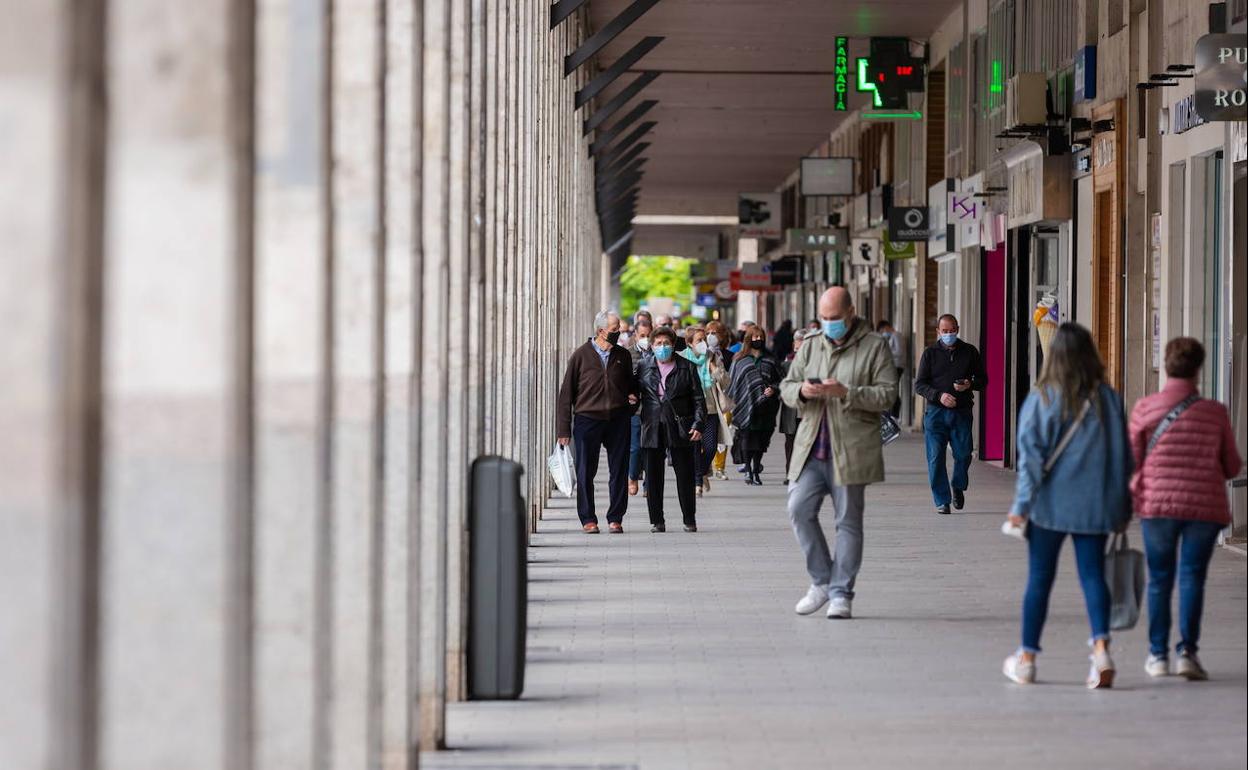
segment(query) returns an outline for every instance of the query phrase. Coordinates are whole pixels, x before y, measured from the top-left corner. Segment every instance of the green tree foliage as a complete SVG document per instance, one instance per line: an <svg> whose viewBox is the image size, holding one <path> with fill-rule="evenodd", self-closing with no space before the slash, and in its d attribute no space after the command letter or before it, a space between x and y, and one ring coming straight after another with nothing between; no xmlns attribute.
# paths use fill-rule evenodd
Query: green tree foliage
<svg viewBox="0 0 1248 770"><path fill-rule="evenodd" d="M630 256L621 274L621 312L625 318L631 317L649 297L670 297L687 309L693 302L693 285L690 275L691 259L671 256Z"/></svg>

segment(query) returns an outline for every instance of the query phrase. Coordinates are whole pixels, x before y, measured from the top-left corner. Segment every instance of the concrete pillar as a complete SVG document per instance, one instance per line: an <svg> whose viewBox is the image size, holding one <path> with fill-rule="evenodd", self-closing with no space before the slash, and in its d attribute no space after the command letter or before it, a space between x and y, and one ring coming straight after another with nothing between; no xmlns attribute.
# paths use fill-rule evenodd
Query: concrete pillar
<svg viewBox="0 0 1248 770"><path fill-rule="evenodd" d="M105 159L108 115L103 86L106 47L103 2L53 3L42 0L18 0L7 5L0 68L0 125L6 126L0 161L9 183L0 188L0 229L6 246L0 265L0 316L12 321L0 352L0 373L7 391L0 405L0 499L0 579L5 587L4 612L0 614L0 678L7 692L0 713L5 735L0 742L0 767L98 768L100 488L100 377Z"/></svg>
<svg viewBox="0 0 1248 770"><path fill-rule="evenodd" d="M416 188L419 182L418 151L414 138L416 76L419 47L416 4L407 0L387 0L384 123L384 244L385 248L384 357L384 478L381 502L383 547L379 569L382 632L372 654L381 654L379 737L382 770L408 770L415 767L417 731L414 722L416 702L417 619L410 596L419 594L417 551L419 528L414 488L416 454L413 450L416 436L412 404L415 396L416 306Z"/></svg>
<svg viewBox="0 0 1248 770"><path fill-rule="evenodd" d="M224 718L234 696L224 668L230 629L225 628L227 578L240 554L231 553L226 536L232 502L227 494L233 458L228 427L234 410L231 327L233 322L232 271L236 231L229 77L229 2L216 0L175 7L158 0L121 0L110 4L108 32L111 55L107 85L112 108L106 212L108 264L104 326L105 432L103 562L102 686L100 768L219 768L228 764Z"/></svg>
<svg viewBox="0 0 1248 770"><path fill-rule="evenodd" d="M320 367L327 343L323 298L328 285L322 257L327 251L326 179L321 165L326 142L322 124L329 103L322 97L328 59L323 40L327 30L318 0L265 0L258 9L257 105L258 119L255 370L256 489L255 686L257 693L254 729L256 767L264 769L314 767L313 718L318 712L315 696L318 669L315 583L318 573L317 538L325 486L320 480L322 440L320 400L324 389Z"/></svg>
<svg viewBox="0 0 1248 770"><path fill-rule="evenodd" d="M450 123L451 12L449 0L423 0L422 90L423 94L421 233L421 312L419 324L420 390L418 423L421 429L419 487L421 527L420 686L420 744L424 751L442 747L445 737L447 568L446 547L449 468L446 438L451 427L447 414L448 356L443 342L449 333L447 321L450 262L450 237L448 215L450 204Z"/></svg>

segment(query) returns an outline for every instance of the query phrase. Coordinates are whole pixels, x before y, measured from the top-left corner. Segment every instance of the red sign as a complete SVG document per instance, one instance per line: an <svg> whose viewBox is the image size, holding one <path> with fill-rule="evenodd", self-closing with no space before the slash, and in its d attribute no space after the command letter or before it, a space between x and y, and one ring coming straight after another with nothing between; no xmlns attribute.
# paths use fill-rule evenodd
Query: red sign
<svg viewBox="0 0 1248 770"><path fill-rule="evenodd" d="M734 270L729 272L729 283L732 291L779 291L780 287L772 286L770 274L746 274L739 270Z"/></svg>

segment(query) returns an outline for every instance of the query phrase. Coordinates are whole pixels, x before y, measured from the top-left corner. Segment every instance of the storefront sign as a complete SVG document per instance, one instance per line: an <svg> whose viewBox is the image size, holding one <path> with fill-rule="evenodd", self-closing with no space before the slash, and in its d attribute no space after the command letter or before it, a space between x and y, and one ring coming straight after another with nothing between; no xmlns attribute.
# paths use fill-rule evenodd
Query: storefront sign
<svg viewBox="0 0 1248 770"><path fill-rule="evenodd" d="M852 228L853 232L859 232L869 228L869 198L868 194L864 193L857 196L853 199L852 214Z"/></svg>
<svg viewBox="0 0 1248 770"><path fill-rule="evenodd" d="M928 206L894 206L889 210L888 219L888 240L892 242L907 242L926 241L929 237L928 214Z"/></svg>
<svg viewBox="0 0 1248 770"><path fill-rule="evenodd" d="M1097 46L1085 46L1076 52L1074 63L1074 99L1075 103L1093 100L1096 96L1097 64Z"/></svg>
<svg viewBox="0 0 1248 770"><path fill-rule="evenodd" d="M781 195L777 193L741 193L738 202L738 236L745 238L780 238L782 234L781 223Z"/></svg>
<svg viewBox="0 0 1248 770"><path fill-rule="evenodd" d="M1018 150L1013 157L1006 160L1008 171L1008 192L1007 225L1011 229L1038 221L1043 218L1042 208L1043 192L1044 157L1042 149L1033 142L1024 142L1011 150Z"/></svg>
<svg viewBox="0 0 1248 770"><path fill-rule="evenodd" d="M1200 38L1195 45L1195 62L1196 70L1194 104L1195 111L1203 121L1242 121L1248 119L1248 40L1241 34L1209 34Z"/></svg>
<svg viewBox="0 0 1248 770"><path fill-rule="evenodd" d="M721 301L726 302L731 302L736 301L737 297L736 290L732 288L730 280L724 280L716 284L714 292L715 296Z"/></svg>
<svg viewBox="0 0 1248 770"><path fill-rule="evenodd" d="M896 260L911 259L917 257L917 247L914 241L899 242L893 241L890 237L886 236L882 241L883 255L884 259L889 261Z"/></svg>
<svg viewBox="0 0 1248 770"><path fill-rule="evenodd" d="M891 205L891 185L881 185L871 190L868 196L869 215L868 220L868 226L873 227L884 224L886 220L886 211Z"/></svg>
<svg viewBox="0 0 1248 770"><path fill-rule="evenodd" d="M1171 111L1173 122L1172 126L1174 134L1180 134L1208 122L1196 109L1196 98L1194 94L1182 99L1176 103Z"/></svg>
<svg viewBox="0 0 1248 770"><path fill-rule="evenodd" d="M946 253L950 245L950 240L947 213L947 194L956 189L956 180L951 178L932 185L928 192L929 226L929 233L927 254L928 258L937 257Z"/></svg>
<svg viewBox="0 0 1248 770"><path fill-rule="evenodd" d="M713 307L718 304L718 300L713 293L699 293L696 297L695 301L696 305L704 307Z"/></svg>
<svg viewBox="0 0 1248 770"><path fill-rule="evenodd" d="M779 291L779 287L773 287L770 272L746 272L742 270L733 270L730 275L729 287L732 292L743 291Z"/></svg>
<svg viewBox="0 0 1248 770"><path fill-rule="evenodd" d="M771 286L783 286L800 284L804 279L804 258L800 256L785 256L770 264Z"/></svg>
<svg viewBox="0 0 1248 770"><path fill-rule="evenodd" d="M1092 174L1092 153L1090 149L1085 149L1072 154L1072 174L1073 178L1078 179Z"/></svg>
<svg viewBox="0 0 1248 770"><path fill-rule="evenodd" d="M800 170L800 193L804 196L848 196L854 193L854 157L809 157L801 159Z"/></svg>
<svg viewBox="0 0 1248 770"><path fill-rule="evenodd" d="M837 36L835 40L834 71L834 111L848 111L848 97L850 78L849 38Z"/></svg>
<svg viewBox="0 0 1248 770"><path fill-rule="evenodd" d="M820 228L818 229L790 229L786 231L786 245L788 251L799 251L808 253L827 252L839 252L847 248L849 242L847 231L843 228Z"/></svg>
<svg viewBox="0 0 1248 770"><path fill-rule="evenodd" d="M850 253L850 264L855 266L874 267L880 265L880 242L874 239L854 239Z"/></svg>

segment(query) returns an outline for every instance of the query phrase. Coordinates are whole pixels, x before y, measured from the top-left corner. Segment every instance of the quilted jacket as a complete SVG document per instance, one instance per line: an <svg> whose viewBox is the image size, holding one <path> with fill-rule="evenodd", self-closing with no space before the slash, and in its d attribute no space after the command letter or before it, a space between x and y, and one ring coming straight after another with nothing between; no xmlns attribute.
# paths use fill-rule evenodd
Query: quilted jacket
<svg viewBox="0 0 1248 770"><path fill-rule="evenodd" d="M1242 464L1226 407L1216 400L1201 399L1185 410L1163 435L1151 452L1145 457L1147 445L1157 426L1172 408L1196 390L1190 380L1170 379L1162 390L1137 402L1130 420L1129 435L1137 469L1131 482L1135 512L1143 518L1171 518L1229 524L1231 520L1228 503L1226 481L1239 473Z"/></svg>

